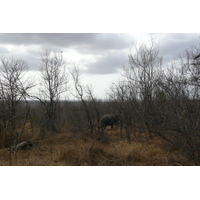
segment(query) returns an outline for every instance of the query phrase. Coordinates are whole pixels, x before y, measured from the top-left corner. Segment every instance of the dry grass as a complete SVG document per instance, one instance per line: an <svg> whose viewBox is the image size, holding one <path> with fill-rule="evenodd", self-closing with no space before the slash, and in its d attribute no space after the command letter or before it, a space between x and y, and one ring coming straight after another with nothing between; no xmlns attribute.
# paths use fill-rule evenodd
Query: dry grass
<svg viewBox="0 0 200 200"><path fill-rule="evenodd" d="M81 134L64 134L35 140L35 144L32 150L19 151L15 154L3 149L0 150L0 165L29 166L148 166L181 165L187 163L184 157L177 151L173 151L171 152L167 151L162 141L158 138L154 138L148 141L143 138L137 137L129 143L125 139L121 139L117 130L113 131L108 131L109 138L107 143L102 143L97 140L85 136L81 136Z"/></svg>

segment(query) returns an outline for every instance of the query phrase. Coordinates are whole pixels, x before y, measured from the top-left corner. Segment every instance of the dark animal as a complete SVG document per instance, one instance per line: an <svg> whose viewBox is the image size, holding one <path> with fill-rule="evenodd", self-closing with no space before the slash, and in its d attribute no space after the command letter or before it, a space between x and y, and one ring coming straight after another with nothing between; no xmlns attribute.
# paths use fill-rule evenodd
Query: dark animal
<svg viewBox="0 0 200 200"><path fill-rule="evenodd" d="M115 114L106 114L101 117L100 122L100 127L103 131L107 126L111 126L111 130L113 127L113 125L118 125L120 122L120 124L122 123L121 116L122 115L118 114L114 113Z"/></svg>

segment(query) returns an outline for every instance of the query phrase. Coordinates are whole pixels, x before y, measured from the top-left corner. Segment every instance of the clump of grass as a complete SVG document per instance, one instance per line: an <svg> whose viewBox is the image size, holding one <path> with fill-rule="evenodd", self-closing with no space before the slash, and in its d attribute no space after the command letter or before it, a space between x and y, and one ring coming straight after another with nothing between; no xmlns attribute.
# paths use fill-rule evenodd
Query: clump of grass
<svg viewBox="0 0 200 200"><path fill-rule="evenodd" d="M84 143L80 141L82 140L77 140L74 145L70 145L60 148L58 159L60 162L64 162L67 165L78 165L101 166L107 166L134 165L144 165L145 163L146 162L150 160L148 156L146 154L145 156L145 151L144 147L140 144L134 142L130 144L125 141L120 141L116 142L113 144L102 144L97 142L89 143Z"/></svg>
<svg viewBox="0 0 200 200"><path fill-rule="evenodd" d="M63 162L64 165L78 166L79 164L79 157L78 152L75 147L69 148L62 148L62 146L59 150L58 157L57 161L62 162Z"/></svg>

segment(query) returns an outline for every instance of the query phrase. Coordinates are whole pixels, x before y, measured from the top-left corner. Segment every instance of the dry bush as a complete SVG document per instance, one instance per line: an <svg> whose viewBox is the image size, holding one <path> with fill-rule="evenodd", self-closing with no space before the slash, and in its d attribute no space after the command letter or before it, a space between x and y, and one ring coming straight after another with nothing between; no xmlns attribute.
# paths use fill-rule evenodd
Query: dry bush
<svg viewBox="0 0 200 200"><path fill-rule="evenodd" d="M0 165L29 166L27 165L36 166L150 166L155 165L159 166L168 165L189 165L186 159L177 151L169 151L161 139L155 137L148 140L138 138L138 140L129 142L125 139L119 138L119 131L113 130L115 131L106 131L110 141L109 143L102 143L95 138L95 140L82 134L62 134L54 136L48 136L42 139L34 141L34 145L32 150L20 150L15 154L5 150L5 149L0 150Z"/></svg>
<svg viewBox="0 0 200 200"><path fill-rule="evenodd" d="M104 144L97 142L84 142L81 140L77 140L72 144L64 146L60 149L58 157L58 162L62 162L66 165L78 165L101 166L121 166L121 165L125 166L130 165L128 166L143 165L168 165L172 162L174 162L175 158L171 160L167 159L170 157L169 153L162 149L162 145L157 141L153 141L156 143L154 144L134 142L129 143L125 140L120 140L112 142L108 144Z"/></svg>

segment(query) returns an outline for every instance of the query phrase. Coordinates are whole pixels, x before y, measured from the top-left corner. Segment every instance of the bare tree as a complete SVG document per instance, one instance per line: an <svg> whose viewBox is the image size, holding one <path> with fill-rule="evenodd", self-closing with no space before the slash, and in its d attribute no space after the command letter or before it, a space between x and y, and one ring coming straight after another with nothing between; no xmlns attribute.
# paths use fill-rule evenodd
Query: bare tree
<svg viewBox="0 0 200 200"><path fill-rule="evenodd" d="M96 119L94 123L93 121L94 125L94 129L95 128L97 127L97 131L99 135L100 129L99 125L100 119L100 113L99 109L98 104L99 103L97 99L94 97L93 90L92 86L87 86L86 88L86 92L88 96L88 100L91 101L91 105L92 103L91 108L93 109L92 113L94 113L93 119Z"/></svg>
<svg viewBox="0 0 200 200"><path fill-rule="evenodd" d="M121 115L121 119L120 134L122 138L122 124L126 134L127 140L130 141L130 134L132 127L135 114L134 116L133 112L134 113L132 106L132 102L130 101L129 90L126 81L120 81L117 83L113 83L110 88L110 92L109 95L112 102L113 100L113 103L116 111L117 110Z"/></svg>
<svg viewBox="0 0 200 200"><path fill-rule="evenodd" d="M74 67L70 72L74 82L74 86L76 91L76 94L74 96L78 99L80 99L84 107L86 113L88 124L90 128L90 136L92 137L94 132L94 128L92 116L86 101L84 97L84 92L85 88L80 82L80 72L79 67L75 66ZM92 93L92 92L89 88L88 92L91 97L91 94L94 101L94 99Z"/></svg>
<svg viewBox="0 0 200 200"><path fill-rule="evenodd" d="M136 44L135 51L135 53L129 55L129 59L130 67L127 76L126 76L129 82L129 85L137 86L138 90L139 98L142 102L143 113L143 117L147 125L150 132L151 132L150 127L150 122L154 119L155 115L155 110L153 106L153 100L155 93L155 88L157 76L162 64L162 59L159 55L159 48L157 44L154 40L155 39L151 39L150 44L148 45L141 44L138 48Z"/></svg>
<svg viewBox="0 0 200 200"><path fill-rule="evenodd" d="M39 97L36 97L41 103L44 107L44 113L42 123L43 123L43 127L45 130L49 130L49 128L52 134L59 132L58 131L58 116L59 118L57 111L58 103L62 94L68 90L68 79L67 75L65 71L65 63L63 57L62 52L58 53L53 52L50 48L42 48L42 50L40 54L41 58L41 65L40 69L41 75L41 79L39 91L40 92Z"/></svg>
<svg viewBox="0 0 200 200"><path fill-rule="evenodd" d="M173 145L180 149L185 154L197 164L199 164L200 160L200 150L199 146L200 142L200 128L199 124L200 118L200 108L199 97L200 93L199 74L200 64L197 57L195 55L199 54L199 48L191 48L186 50L185 54L180 57L179 62L173 63L171 65L167 72L165 72L164 76L160 82L166 97L166 115L167 117L165 130L170 130L171 134L168 133L168 140L170 140Z"/></svg>
<svg viewBox="0 0 200 200"><path fill-rule="evenodd" d="M131 124L140 124L144 124L148 131L151 138L152 136L153 128L155 127L154 124L161 115L156 108L154 101L156 94L158 86L157 86L159 75L161 71L162 65L162 57L159 56L159 47L155 40L152 37L149 44L135 44L132 52L128 55L129 61L129 66L124 68L123 76L123 80L117 83L113 84L111 91L113 99L117 100L119 108L123 114L124 118L124 126L126 123L127 137L131 134L128 128Z"/></svg>
<svg viewBox="0 0 200 200"><path fill-rule="evenodd" d="M19 142L20 137L24 130L27 119L29 108L28 103L26 99L29 91L33 86L33 83L30 78L26 78L25 76L28 69L28 65L25 61L11 57L7 57L1 54L0 59L0 82L1 108L1 115L3 131L5 135L5 140L7 136L12 137L14 134L16 138L16 144L18 140ZM22 118L22 115L24 119L22 129L19 134L19 127L16 122L19 124L18 117ZM21 113L23 112L19 109L19 106L21 102L26 102L26 109L25 113ZM18 129L18 133L16 133L17 127Z"/></svg>

